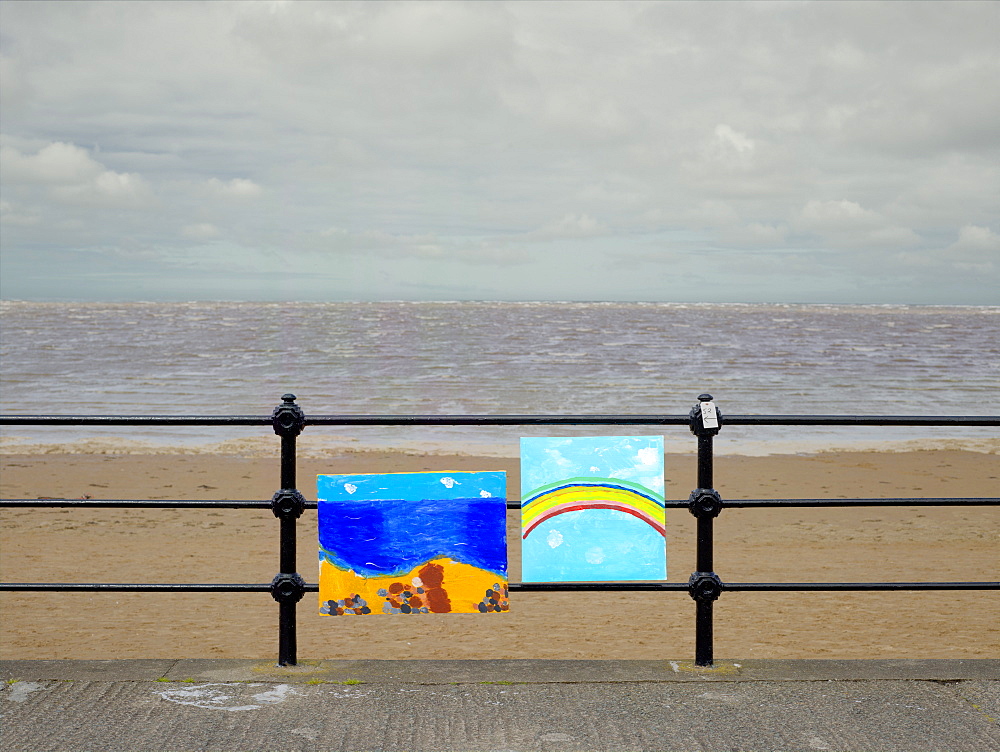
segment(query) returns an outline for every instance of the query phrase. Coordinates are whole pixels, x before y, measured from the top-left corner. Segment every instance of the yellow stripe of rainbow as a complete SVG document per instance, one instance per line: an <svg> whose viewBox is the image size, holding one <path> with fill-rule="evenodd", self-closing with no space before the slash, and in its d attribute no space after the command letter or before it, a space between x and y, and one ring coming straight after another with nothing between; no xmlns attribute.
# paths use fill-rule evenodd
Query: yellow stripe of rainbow
<svg viewBox="0 0 1000 752"><path fill-rule="evenodd" d="M587 509L612 509L628 513L646 522L663 535L665 519L663 498L645 488L633 488L617 480L569 479L559 485L544 487L532 492L522 502L522 538L526 538L531 531L545 520L562 513Z"/></svg>

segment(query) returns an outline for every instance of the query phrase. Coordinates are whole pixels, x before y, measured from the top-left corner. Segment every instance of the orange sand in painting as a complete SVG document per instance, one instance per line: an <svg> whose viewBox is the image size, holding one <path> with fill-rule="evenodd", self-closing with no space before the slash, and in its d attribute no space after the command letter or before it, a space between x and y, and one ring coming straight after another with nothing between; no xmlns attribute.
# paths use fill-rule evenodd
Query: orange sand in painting
<svg viewBox="0 0 1000 752"><path fill-rule="evenodd" d="M334 615L364 613L355 605L359 597L365 602L373 614L390 613L486 613L508 611L506 579L494 573L446 558L439 558L413 568L406 574L377 577L367 577L356 574L353 570L344 570L324 560L319 563L320 606L331 600L340 606Z"/></svg>

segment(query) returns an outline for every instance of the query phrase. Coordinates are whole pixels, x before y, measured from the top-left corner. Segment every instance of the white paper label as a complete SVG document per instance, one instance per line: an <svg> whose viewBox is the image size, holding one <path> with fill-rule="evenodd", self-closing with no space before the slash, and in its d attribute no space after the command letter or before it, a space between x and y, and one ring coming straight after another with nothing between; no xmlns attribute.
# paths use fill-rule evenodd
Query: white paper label
<svg viewBox="0 0 1000 752"><path fill-rule="evenodd" d="M716 407L712 401L700 403L702 421L704 428L718 428L719 426Z"/></svg>

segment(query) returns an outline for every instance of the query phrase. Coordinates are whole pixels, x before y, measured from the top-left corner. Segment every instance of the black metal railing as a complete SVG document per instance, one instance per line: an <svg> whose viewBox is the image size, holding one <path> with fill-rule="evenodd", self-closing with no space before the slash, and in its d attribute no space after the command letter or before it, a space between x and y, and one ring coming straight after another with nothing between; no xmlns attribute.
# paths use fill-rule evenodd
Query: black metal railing
<svg viewBox="0 0 1000 752"><path fill-rule="evenodd" d="M713 468L714 458L713 441L723 424L754 426L1000 426L1000 416L930 416L735 415L724 419L720 413L703 415L703 405L714 405L711 394L702 394L688 415L385 415L332 415L306 416L289 393L269 416L0 416L0 425L64 426L69 425L128 426L271 426L280 439L280 487L270 500L170 500L0 499L0 507L172 508L270 508L280 523L278 574L267 584L0 583L0 591L269 592L278 604L278 665L297 664L296 605L306 592L319 592L318 584L306 583L296 569L296 521L306 509L317 509L318 503L307 501L296 487L296 439L306 426L589 425L629 425L688 426L697 439L697 486L686 500L665 502L666 509L688 509L697 519L696 567L687 584L658 581L606 582L508 583L511 592L594 591L628 591L687 592L695 601L695 665L706 667L713 665L713 605L723 592L775 591L1000 590L1000 582L725 583L714 571L714 521L725 508L865 506L917 506L1000 505L1000 497L724 500L714 488ZM520 502L508 501L507 508L520 509Z"/></svg>

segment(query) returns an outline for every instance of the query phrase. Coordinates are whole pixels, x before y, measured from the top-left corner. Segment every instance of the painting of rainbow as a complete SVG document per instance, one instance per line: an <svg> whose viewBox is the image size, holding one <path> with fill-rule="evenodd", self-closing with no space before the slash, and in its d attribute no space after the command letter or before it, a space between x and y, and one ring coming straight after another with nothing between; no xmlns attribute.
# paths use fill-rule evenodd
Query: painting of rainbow
<svg viewBox="0 0 1000 752"><path fill-rule="evenodd" d="M603 437L521 438L522 518L522 580L526 582L665 580L667 571L664 503L663 436L643 437Z"/></svg>
<svg viewBox="0 0 1000 752"><path fill-rule="evenodd" d="M324 615L498 613L509 611L506 540L506 473L500 472L418 473L319 475L317 481L319 544L319 612Z"/></svg>

